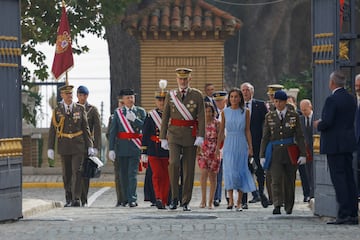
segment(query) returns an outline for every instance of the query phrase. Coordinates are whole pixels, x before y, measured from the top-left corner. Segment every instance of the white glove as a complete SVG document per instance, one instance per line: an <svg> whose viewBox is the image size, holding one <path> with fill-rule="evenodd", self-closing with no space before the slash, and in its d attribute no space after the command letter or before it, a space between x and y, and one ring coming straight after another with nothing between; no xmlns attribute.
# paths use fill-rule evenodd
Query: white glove
<svg viewBox="0 0 360 240"><path fill-rule="evenodd" d="M110 150L108 154L109 159L114 162L116 157L116 154L114 150Z"/></svg>
<svg viewBox="0 0 360 240"><path fill-rule="evenodd" d="M297 164L301 165L306 164L306 157L303 157L301 155L298 159Z"/></svg>
<svg viewBox="0 0 360 240"><path fill-rule="evenodd" d="M98 155L98 151L97 148L94 148L94 155Z"/></svg>
<svg viewBox="0 0 360 240"><path fill-rule="evenodd" d="M48 158L50 159L54 159L54 150L52 149L48 149L47 154Z"/></svg>
<svg viewBox="0 0 360 240"><path fill-rule="evenodd" d="M201 146L203 144L204 140L204 138L202 137L196 137L194 144L194 146Z"/></svg>
<svg viewBox="0 0 360 240"><path fill-rule="evenodd" d="M260 163L262 167L264 167L265 161L267 159L263 158L260 158Z"/></svg>
<svg viewBox="0 0 360 240"><path fill-rule="evenodd" d="M148 155L144 154L141 154L141 162L143 163L147 163L148 161Z"/></svg>
<svg viewBox="0 0 360 240"><path fill-rule="evenodd" d="M168 141L165 139L160 139L161 143L161 147L166 150L169 150Z"/></svg>
<svg viewBox="0 0 360 240"><path fill-rule="evenodd" d="M95 154L94 148L90 147L88 149L88 155L90 156L94 156Z"/></svg>
<svg viewBox="0 0 360 240"><path fill-rule="evenodd" d="M128 120L133 122L134 120L135 122L136 117L135 113L131 111L127 111L126 116L126 117Z"/></svg>

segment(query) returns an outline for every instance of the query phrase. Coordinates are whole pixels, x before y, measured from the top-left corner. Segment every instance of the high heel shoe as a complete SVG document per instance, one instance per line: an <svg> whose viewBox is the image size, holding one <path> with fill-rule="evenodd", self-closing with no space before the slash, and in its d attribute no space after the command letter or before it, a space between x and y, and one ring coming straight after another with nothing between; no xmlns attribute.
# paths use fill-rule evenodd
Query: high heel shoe
<svg viewBox="0 0 360 240"><path fill-rule="evenodd" d="M199 205L200 208L205 208L206 206L206 204L204 203L200 203L200 207Z"/></svg>
<svg viewBox="0 0 360 240"><path fill-rule="evenodd" d="M227 209L233 209L233 205L229 205L228 204Z"/></svg>

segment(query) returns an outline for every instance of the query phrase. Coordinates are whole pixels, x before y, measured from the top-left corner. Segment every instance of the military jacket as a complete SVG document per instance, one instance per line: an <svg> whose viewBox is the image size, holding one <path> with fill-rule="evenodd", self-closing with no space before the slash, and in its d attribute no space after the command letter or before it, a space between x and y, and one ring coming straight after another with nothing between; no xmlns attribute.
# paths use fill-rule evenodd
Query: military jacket
<svg viewBox="0 0 360 240"><path fill-rule="evenodd" d="M120 120L118 113L117 114L118 108L114 112L112 120L110 125L109 136L109 150L115 150L117 156L123 157L130 156L140 156L141 150L135 144L131 139L121 139L117 137L118 133L122 132L126 132ZM135 132L140 134L142 133L142 129L146 115L146 111L142 108L135 105L132 109L136 116L135 122L128 121ZM124 116L126 116L126 108L122 107L120 110L123 112Z"/></svg>
<svg viewBox="0 0 360 240"><path fill-rule="evenodd" d="M100 116L97 108L94 106L90 104L87 103L83 106L85 106L85 110L87 115L88 123L92 139L94 144L94 148L96 148L99 152L101 148L101 127Z"/></svg>
<svg viewBox="0 0 360 240"><path fill-rule="evenodd" d="M84 154L88 147L92 147L93 143L91 138L86 114L85 109L81 104L73 103L72 113L66 114L65 108L64 104L60 102L53 111L52 121L50 126L48 142L48 149L54 149L55 145L55 141L57 138L58 146L58 153L61 155L73 154L82 153ZM81 130L82 134L78 135L78 134Z"/></svg>
<svg viewBox="0 0 360 240"><path fill-rule="evenodd" d="M299 146L300 152L300 156L306 156L305 146L304 142L304 138L301 127L300 119L298 113L288 108L285 115L283 122L280 120L276 110L266 113L265 120L263 130L263 135L261 143L260 152L260 157L265 157L265 150L267 145L270 141L283 140L281 139L293 138L295 143Z"/></svg>
<svg viewBox="0 0 360 240"><path fill-rule="evenodd" d="M148 113L144 123L143 130L143 137L142 141L143 153L149 155L149 156L162 157L169 157L169 151L162 148L161 147L161 143L158 141L153 141L160 138L159 137L160 131L150 114ZM162 112L160 112L158 108L156 111L159 115L160 117L162 116Z"/></svg>
<svg viewBox="0 0 360 240"><path fill-rule="evenodd" d="M195 138L192 134L192 127L179 126L175 126L170 124L170 119L177 119L184 120L181 114L176 107L175 104L171 98L170 93L168 93L165 99L165 105L162 118L162 122L160 135L160 139L168 139L169 143L174 143L179 144L183 146L193 146ZM204 102L202 94L198 89L193 88L189 88L187 93L183 101L183 103L192 115L193 119L198 121L197 132L196 136L204 137L205 133L205 119ZM177 88L176 90L177 92L176 96L181 102L181 94Z"/></svg>

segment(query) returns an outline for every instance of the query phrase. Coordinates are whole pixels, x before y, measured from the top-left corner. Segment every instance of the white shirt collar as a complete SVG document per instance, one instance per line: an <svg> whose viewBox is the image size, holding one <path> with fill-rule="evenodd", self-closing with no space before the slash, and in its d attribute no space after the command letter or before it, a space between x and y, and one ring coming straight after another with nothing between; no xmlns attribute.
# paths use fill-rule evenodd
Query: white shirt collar
<svg viewBox="0 0 360 240"><path fill-rule="evenodd" d="M342 88L343 87L337 87L339 88L335 88L332 92L333 95L337 90L338 90Z"/></svg>

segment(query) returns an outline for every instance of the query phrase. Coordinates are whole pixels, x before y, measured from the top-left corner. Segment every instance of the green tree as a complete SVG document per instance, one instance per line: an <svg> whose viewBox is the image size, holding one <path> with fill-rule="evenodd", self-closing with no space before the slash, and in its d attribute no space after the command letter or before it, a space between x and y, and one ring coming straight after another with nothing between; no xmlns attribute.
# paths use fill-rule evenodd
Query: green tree
<svg viewBox="0 0 360 240"><path fill-rule="evenodd" d="M41 99L39 93L33 90L32 77L43 81L49 79L49 67L45 63L46 56L43 52L36 50L36 45L45 42L51 45L56 44L57 30L60 19L62 2L58 0L26 0L21 2L22 53L22 55L28 59L30 63L34 64L35 68L32 73L27 66L23 66L22 70L23 88L23 92L30 97L35 99L35 103L39 105ZM106 34L105 30L106 26L119 25L123 15L129 4L138 2L138 0L70 0L66 2L67 15L71 26L72 46L74 54L80 54L89 51L88 46L79 44L79 39L84 38L84 33L89 33L106 38ZM27 105L23 105L23 115L26 121L35 125L36 108L32 108Z"/></svg>

